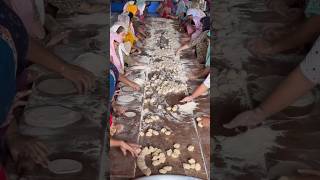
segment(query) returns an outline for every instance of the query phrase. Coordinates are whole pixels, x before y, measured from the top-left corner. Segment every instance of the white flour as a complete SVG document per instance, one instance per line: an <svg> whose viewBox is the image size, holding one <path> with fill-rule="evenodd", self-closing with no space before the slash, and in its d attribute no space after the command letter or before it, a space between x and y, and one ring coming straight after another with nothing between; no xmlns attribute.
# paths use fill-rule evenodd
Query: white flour
<svg viewBox="0 0 320 180"><path fill-rule="evenodd" d="M228 167L231 171L231 166L245 167L251 165L257 166L265 170L266 169L265 164L265 153L272 152L273 148L278 147L282 147L276 143L277 137L282 136L283 132L279 131L275 131L268 127L264 126L249 130L247 132L238 135L234 137L230 137L223 139L223 137L216 137L221 143L222 150L220 152L227 162Z"/></svg>
<svg viewBox="0 0 320 180"><path fill-rule="evenodd" d="M179 111L183 113L189 114L193 114L194 111L197 107L198 103L196 103L192 101L185 104L177 106L179 107Z"/></svg>

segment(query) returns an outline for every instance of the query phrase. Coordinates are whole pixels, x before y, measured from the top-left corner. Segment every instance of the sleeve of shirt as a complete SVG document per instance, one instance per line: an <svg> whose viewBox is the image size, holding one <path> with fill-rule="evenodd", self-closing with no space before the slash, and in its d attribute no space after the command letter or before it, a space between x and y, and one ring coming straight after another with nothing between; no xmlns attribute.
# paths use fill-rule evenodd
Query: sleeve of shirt
<svg viewBox="0 0 320 180"><path fill-rule="evenodd" d="M203 83L209 90L210 87L210 74L209 74Z"/></svg>

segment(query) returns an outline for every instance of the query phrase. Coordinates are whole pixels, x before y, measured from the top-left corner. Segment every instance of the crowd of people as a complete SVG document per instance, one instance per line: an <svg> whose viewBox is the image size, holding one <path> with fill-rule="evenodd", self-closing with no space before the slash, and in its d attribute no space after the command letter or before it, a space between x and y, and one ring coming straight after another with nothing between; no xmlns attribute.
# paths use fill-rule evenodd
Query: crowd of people
<svg viewBox="0 0 320 180"><path fill-rule="evenodd" d="M147 14L146 8L149 6L145 0L137 0L135 1L129 1L124 5L122 14L118 15L117 21L112 26L110 30L110 72L109 76L110 98L110 123L112 136L117 133L121 132L124 126L118 123L114 115L124 113L127 108L119 106L115 101L115 98L120 90L117 83L121 82L139 92L142 87L137 84L129 80L126 76L128 72L126 70L127 66L135 63L135 56L142 52L146 39L150 38L150 34L147 30L145 22L145 18ZM192 1L186 0L179 0L175 1L169 0L163 0L157 10L158 16L164 18L172 19L176 21L181 28L179 28L182 34L180 39L181 47L175 51L177 56L184 50L194 48L196 53L195 52L198 62L204 67L200 74L189 73L189 79L193 80L201 78L206 78L206 80L189 96L182 99L181 102L186 102L191 101L204 94L210 87L210 17L201 9L192 7ZM125 156L127 150L134 156L138 156L140 144L128 143L122 140L118 140L111 137L110 146L113 147L120 147ZM207 115L202 117L203 124L208 128L210 124L210 116ZM210 12L207 8L206 12Z"/></svg>

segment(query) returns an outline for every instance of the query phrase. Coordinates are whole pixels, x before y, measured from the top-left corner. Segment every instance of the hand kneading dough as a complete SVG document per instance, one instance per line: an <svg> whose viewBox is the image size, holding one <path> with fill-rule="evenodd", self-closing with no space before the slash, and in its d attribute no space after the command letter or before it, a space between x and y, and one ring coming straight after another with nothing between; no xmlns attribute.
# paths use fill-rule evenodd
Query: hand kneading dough
<svg viewBox="0 0 320 180"><path fill-rule="evenodd" d="M48 163L48 169L52 172L56 174L64 174L80 172L82 169L82 164L79 162L74 160L68 159L58 159L53 161L52 161Z"/></svg>
<svg viewBox="0 0 320 180"><path fill-rule="evenodd" d="M32 126L37 127L54 128L58 128L66 126L74 123L78 121L82 118L82 115L79 113L70 109L59 106L44 106L36 108L26 111L24 115L26 123Z"/></svg>
<svg viewBox="0 0 320 180"><path fill-rule="evenodd" d="M58 95L71 94L77 93L77 90L75 86L70 80L64 79L49 79L42 81L41 81L36 88L42 92L54 95Z"/></svg>

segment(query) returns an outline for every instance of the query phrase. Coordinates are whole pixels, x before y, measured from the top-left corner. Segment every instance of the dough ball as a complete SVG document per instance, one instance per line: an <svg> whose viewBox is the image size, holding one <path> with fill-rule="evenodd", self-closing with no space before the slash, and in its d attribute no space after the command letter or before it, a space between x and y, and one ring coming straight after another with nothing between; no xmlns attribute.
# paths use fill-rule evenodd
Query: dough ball
<svg viewBox="0 0 320 180"><path fill-rule="evenodd" d="M204 127L202 122L198 122L198 127L203 128Z"/></svg>
<svg viewBox="0 0 320 180"><path fill-rule="evenodd" d="M195 169L195 164L190 164L190 169Z"/></svg>
<svg viewBox="0 0 320 180"><path fill-rule="evenodd" d="M153 133L153 135L158 136L159 134L159 132L154 130Z"/></svg>
<svg viewBox="0 0 320 180"><path fill-rule="evenodd" d="M168 151L166 152L168 156L171 156L173 153L172 149L168 149L170 150L166 150Z"/></svg>
<svg viewBox="0 0 320 180"><path fill-rule="evenodd" d="M178 158L179 156L179 154L175 153L174 153L170 156L173 158Z"/></svg>
<svg viewBox="0 0 320 180"><path fill-rule="evenodd" d="M161 164L160 161L156 160L158 161L153 161L152 164L154 166L159 166Z"/></svg>
<svg viewBox="0 0 320 180"><path fill-rule="evenodd" d="M166 131L165 134L166 135L168 136L171 135L171 131Z"/></svg>
<svg viewBox="0 0 320 180"><path fill-rule="evenodd" d="M181 154L180 150L176 149L174 149L173 153L180 155Z"/></svg>
<svg viewBox="0 0 320 180"><path fill-rule="evenodd" d="M183 163L183 168L187 170L189 170L191 168L190 165L191 164Z"/></svg>
<svg viewBox="0 0 320 180"><path fill-rule="evenodd" d="M197 117L196 120L197 122L198 120L198 122L202 120L202 118L201 117Z"/></svg>
<svg viewBox="0 0 320 180"><path fill-rule="evenodd" d="M161 131L161 133L164 133L168 130L166 128L162 128Z"/></svg>
<svg viewBox="0 0 320 180"><path fill-rule="evenodd" d="M166 109L167 111L171 111L172 108L171 107L167 107Z"/></svg>
<svg viewBox="0 0 320 180"><path fill-rule="evenodd" d="M178 108L177 107L173 107L172 110L174 112L176 112Z"/></svg>
<svg viewBox="0 0 320 180"><path fill-rule="evenodd" d="M159 173L164 174L168 173L167 172L165 169L161 169L160 168Z"/></svg>
<svg viewBox="0 0 320 180"><path fill-rule="evenodd" d="M145 134L144 132L140 132L139 134L142 138Z"/></svg>
<svg viewBox="0 0 320 180"><path fill-rule="evenodd" d="M147 131L152 133L153 131L153 129L147 129L149 130Z"/></svg>
<svg viewBox="0 0 320 180"><path fill-rule="evenodd" d="M196 160L195 162L195 159L192 158L187 161L191 164L195 164Z"/></svg>
<svg viewBox="0 0 320 180"><path fill-rule="evenodd" d="M160 157L159 162L161 163L165 163L166 159L165 157Z"/></svg>
<svg viewBox="0 0 320 180"><path fill-rule="evenodd" d="M163 106L162 105L158 105L158 109L163 109Z"/></svg>
<svg viewBox="0 0 320 180"><path fill-rule="evenodd" d="M159 156L153 156L152 161L155 161L159 159Z"/></svg>
<svg viewBox="0 0 320 180"><path fill-rule="evenodd" d="M200 171L201 169L201 165L198 163L195 164L195 169L196 171Z"/></svg>
<svg viewBox="0 0 320 180"><path fill-rule="evenodd" d="M180 148L180 144L176 143L175 145L174 143L174 148L179 149Z"/></svg>
<svg viewBox="0 0 320 180"><path fill-rule="evenodd" d="M160 153L159 155L160 159L161 157L165 157L165 154L164 153Z"/></svg>
<svg viewBox="0 0 320 180"><path fill-rule="evenodd" d="M152 132L147 132L146 135L147 137L151 137L152 136Z"/></svg>
<svg viewBox="0 0 320 180"><path fill-rule="evenodd" d="M172 166L167 166L163 167L164 170L168 171L172 171Z"/></svg>
<svg viewBox="0 0 320 180"><path fill-rule="evenodd" d="M194 150L194 146L193 145L189 145L187 149L189 150L187 151L193 152Z"/></svg>

